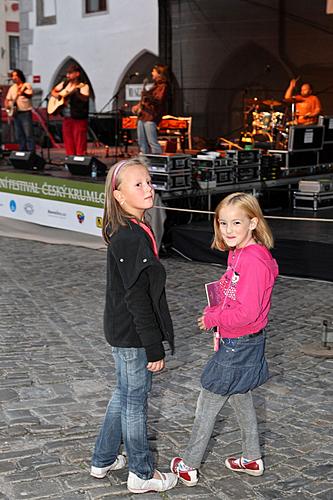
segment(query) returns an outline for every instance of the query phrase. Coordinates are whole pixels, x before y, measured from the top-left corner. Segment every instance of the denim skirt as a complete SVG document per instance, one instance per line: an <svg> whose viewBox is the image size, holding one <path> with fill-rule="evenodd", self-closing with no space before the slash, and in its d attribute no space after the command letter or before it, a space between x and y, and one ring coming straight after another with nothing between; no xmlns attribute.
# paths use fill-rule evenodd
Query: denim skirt
<svg viewBox="0 0 333 500"><path fill-rule="evenodd" d="M240 393L245 393L261 385L266 382L269 376L267 363L265 357L265 335L262 331L260 334L243 336L236 338L225 338L220 340L220 348L208 361L203 371L201 378L201 384L204 389L219 395L230 395Z"/></svg>

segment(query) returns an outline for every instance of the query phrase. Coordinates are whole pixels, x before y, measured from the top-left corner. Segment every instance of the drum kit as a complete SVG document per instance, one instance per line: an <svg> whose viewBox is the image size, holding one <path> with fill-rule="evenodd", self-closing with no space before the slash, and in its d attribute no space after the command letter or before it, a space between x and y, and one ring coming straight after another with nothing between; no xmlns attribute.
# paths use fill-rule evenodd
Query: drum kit
<svg viewBox="0 0 333 500"><path fill-rule="evenodd" d="M282 102L272 99L265 99L261 100L255 97L250 99L246 99L244 105L244 125L245 131L242 135L246 138L245 142L254 144L259 143L267 143L267 147L285 148L288 141L288 126L289 124L286 111Z"/></svg>

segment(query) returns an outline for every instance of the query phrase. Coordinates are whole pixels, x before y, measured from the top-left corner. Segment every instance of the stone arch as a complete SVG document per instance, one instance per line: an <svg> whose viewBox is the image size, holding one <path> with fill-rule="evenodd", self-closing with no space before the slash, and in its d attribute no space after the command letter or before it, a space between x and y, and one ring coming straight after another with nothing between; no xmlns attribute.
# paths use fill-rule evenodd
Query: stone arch
<svg viewBox="0 0 333 500"><path fill-rule="evenodd" d="M51 80L50 89L51 89L58 83L63 80L66 76L66 71L67 67L71 64L76 64L80 67L84 81L86 81L89 85L91 93L90 98L90 110L93 111L95 107L95 95L93 87L89 78L87 74L81 64L76 60L70 56L67 56L58 66L54 72L53 77Z"/></svg>
<svg viewBox="0 0 333 500"><path fill-rule="evenodd" d="M207 98L206 114L206 127L208 137L212 138L220 135L226 137L233 138L239 134L243 127L244 119L243 111L246 100L255 97L259 99L272 99L282 101L284 91L288 84L290 77L282 61L265 48L253 42L248 42L230 55L218 69L212 80Z"/></svg>
<svg viewBox="0 0 333 500"><path fill-rule="evenodd" d="M142 50L128 63L118 81L116 95L118 99L118 108L123 110L130 109L130 103L125 102L125 85L131 83L136 84L142 83L145 78L151 79L151 71L154 65L158 63L165 64L158 56L146 50ZM171 88L170 97L168 108L168 113L172 113L176 107L172 101L172 96L178 94L178 92L172 90L180 88L174 76L170 71L169 78L170 76L170 84ZM112 109L116 110L116 98L112 105ZM136 73L140 73L136 76L132 76Z"/></svg>

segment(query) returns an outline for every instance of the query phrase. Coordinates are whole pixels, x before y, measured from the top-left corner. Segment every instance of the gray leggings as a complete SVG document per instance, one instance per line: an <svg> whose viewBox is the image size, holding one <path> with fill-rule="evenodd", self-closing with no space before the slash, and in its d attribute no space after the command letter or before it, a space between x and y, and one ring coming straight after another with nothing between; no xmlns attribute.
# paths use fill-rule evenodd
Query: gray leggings
<svg viewBox="0 0 333 500"><path fill-rule="evenodd" d="M210 439L215 423L216 417L228 400L236 414L241 431L243 450L243 456L248 459L255 460L261 457L256 415L251 391L244 394L239 394L223 396L201 389L197 404L195 418L190 439L183 457L184 463L190 467L195 468L199 468Z"/></svg>

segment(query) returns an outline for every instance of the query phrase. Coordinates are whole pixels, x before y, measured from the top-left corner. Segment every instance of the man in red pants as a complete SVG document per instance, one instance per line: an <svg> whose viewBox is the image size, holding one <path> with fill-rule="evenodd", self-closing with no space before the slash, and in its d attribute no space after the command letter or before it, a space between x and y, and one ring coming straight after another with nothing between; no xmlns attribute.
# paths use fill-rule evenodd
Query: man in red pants
<svg viewBox="0 0 333 500"><path fill-rule="evenodd" d="M67 69L66 78L52 89L51 95L59 99L64 98L64 104L61 111L64 118L62 127L64 144L65 145L66 155L86 155L87 143L88 120L90 88L88 84L82 81L82 76L80 67L75 64L71 64Z"/></svg>

